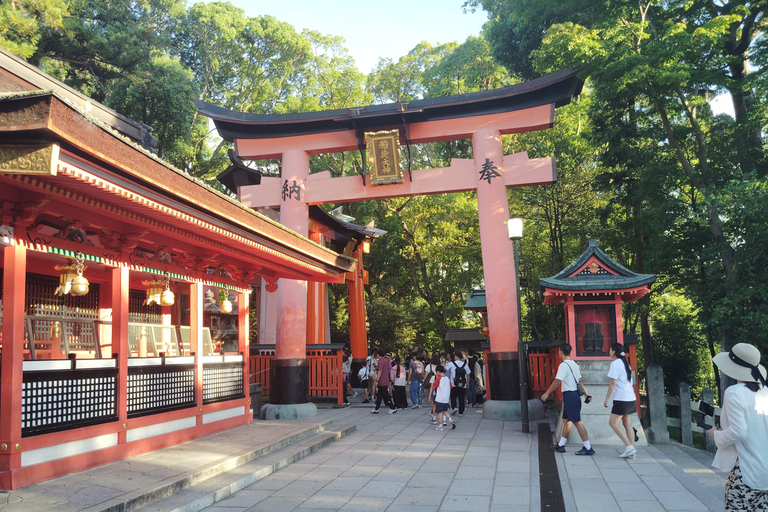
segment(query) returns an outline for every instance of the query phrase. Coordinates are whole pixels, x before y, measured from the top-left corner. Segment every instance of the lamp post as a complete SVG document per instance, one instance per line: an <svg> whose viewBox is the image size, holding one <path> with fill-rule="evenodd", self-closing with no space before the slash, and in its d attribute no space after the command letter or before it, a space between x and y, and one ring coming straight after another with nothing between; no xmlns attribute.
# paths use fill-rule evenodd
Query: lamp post
<svg viewBox="0 0 768 512"><path fill-rule="evenodd" d="M519 360L521 411L522 430L525 434L529 432L529 419L527 397L527 366L525 345L522 338L521 302L520 289L519 246L519 242L522 238L523 234L523 220L519 218L513 218L508 221L508 228L509 238L513 241L516 279L517 315L518 333L519 337L518 342L518 352Z"/></svg>

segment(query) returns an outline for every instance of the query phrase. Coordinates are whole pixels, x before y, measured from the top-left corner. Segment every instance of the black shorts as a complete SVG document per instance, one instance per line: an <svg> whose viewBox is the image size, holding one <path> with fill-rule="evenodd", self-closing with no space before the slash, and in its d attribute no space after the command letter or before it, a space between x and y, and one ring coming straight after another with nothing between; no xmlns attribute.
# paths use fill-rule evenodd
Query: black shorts
<svg viewBox="0 0 768 512"><path fill-rule="evenodd" d="M435 402L435 413L447 412L449 408L449 404L445 403Z"/></svg>
<svg viewBox="0 0 768 512"><path fill-rule="evenodd" d="M615 414L620 416L629 415L637 412L636 407L635 401L620 401L614 400L612 409L610 414Z"/></svg>

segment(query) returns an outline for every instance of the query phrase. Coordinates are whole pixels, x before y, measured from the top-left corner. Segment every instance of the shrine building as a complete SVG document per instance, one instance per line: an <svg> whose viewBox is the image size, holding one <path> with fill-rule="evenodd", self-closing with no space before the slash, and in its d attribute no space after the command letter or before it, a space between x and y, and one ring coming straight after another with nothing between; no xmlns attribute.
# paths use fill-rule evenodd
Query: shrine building
<svg viewBox="0 0 768 512"><path fill-rule="evenodd" d="M251 318L260 295L292 281L339 283L356 270L356 260L315 243L163 162L152 152L156 142L145 127L86 97L0 49L0 304L0 489L13 489L243 425L252 421L247 385Z"/></svg>

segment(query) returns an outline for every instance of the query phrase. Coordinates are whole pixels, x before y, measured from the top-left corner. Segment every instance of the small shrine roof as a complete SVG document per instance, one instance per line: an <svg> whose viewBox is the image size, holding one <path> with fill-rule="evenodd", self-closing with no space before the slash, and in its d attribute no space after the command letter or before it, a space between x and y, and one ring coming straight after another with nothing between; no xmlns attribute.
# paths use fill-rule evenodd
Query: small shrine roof
<svg viewBox="0 0 768 512"><path fill-rule="evenodd" d="M473 289L470 291L470 295L464 307L467 310L483 312L487 311L486 297L484 289Z"/></svg>
<svg viewBox="0 0 768 512"><path fill-rule="evenodd" d="M539 279L539 284L544 288L563 291L617 291L631 289L649 285L655 281L657 275L651 274L638 274L621 265L609 256L597 246L596 240L590 239L584 252L573 262L555 276ZM591 265L587 264L592 260Z"/></svg>

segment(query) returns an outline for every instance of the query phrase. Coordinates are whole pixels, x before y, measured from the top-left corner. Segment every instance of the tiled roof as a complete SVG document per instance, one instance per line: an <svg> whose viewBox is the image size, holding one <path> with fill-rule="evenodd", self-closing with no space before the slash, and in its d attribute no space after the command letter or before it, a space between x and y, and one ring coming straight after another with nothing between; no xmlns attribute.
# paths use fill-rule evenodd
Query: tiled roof
<svg viewBox="0 0 768 512"><path fill-rule="evenodd" d="M539 279L539 284L543 287L557 290L568 291L619 290L635 288L653 283L657 277L653 274L638 274L628 269L617 262L600 249L594 239L590 239L587 248L577 259L556 275L552 277ZM593 271L583 271L573 275L593 257L600 262Z"/></svg>

